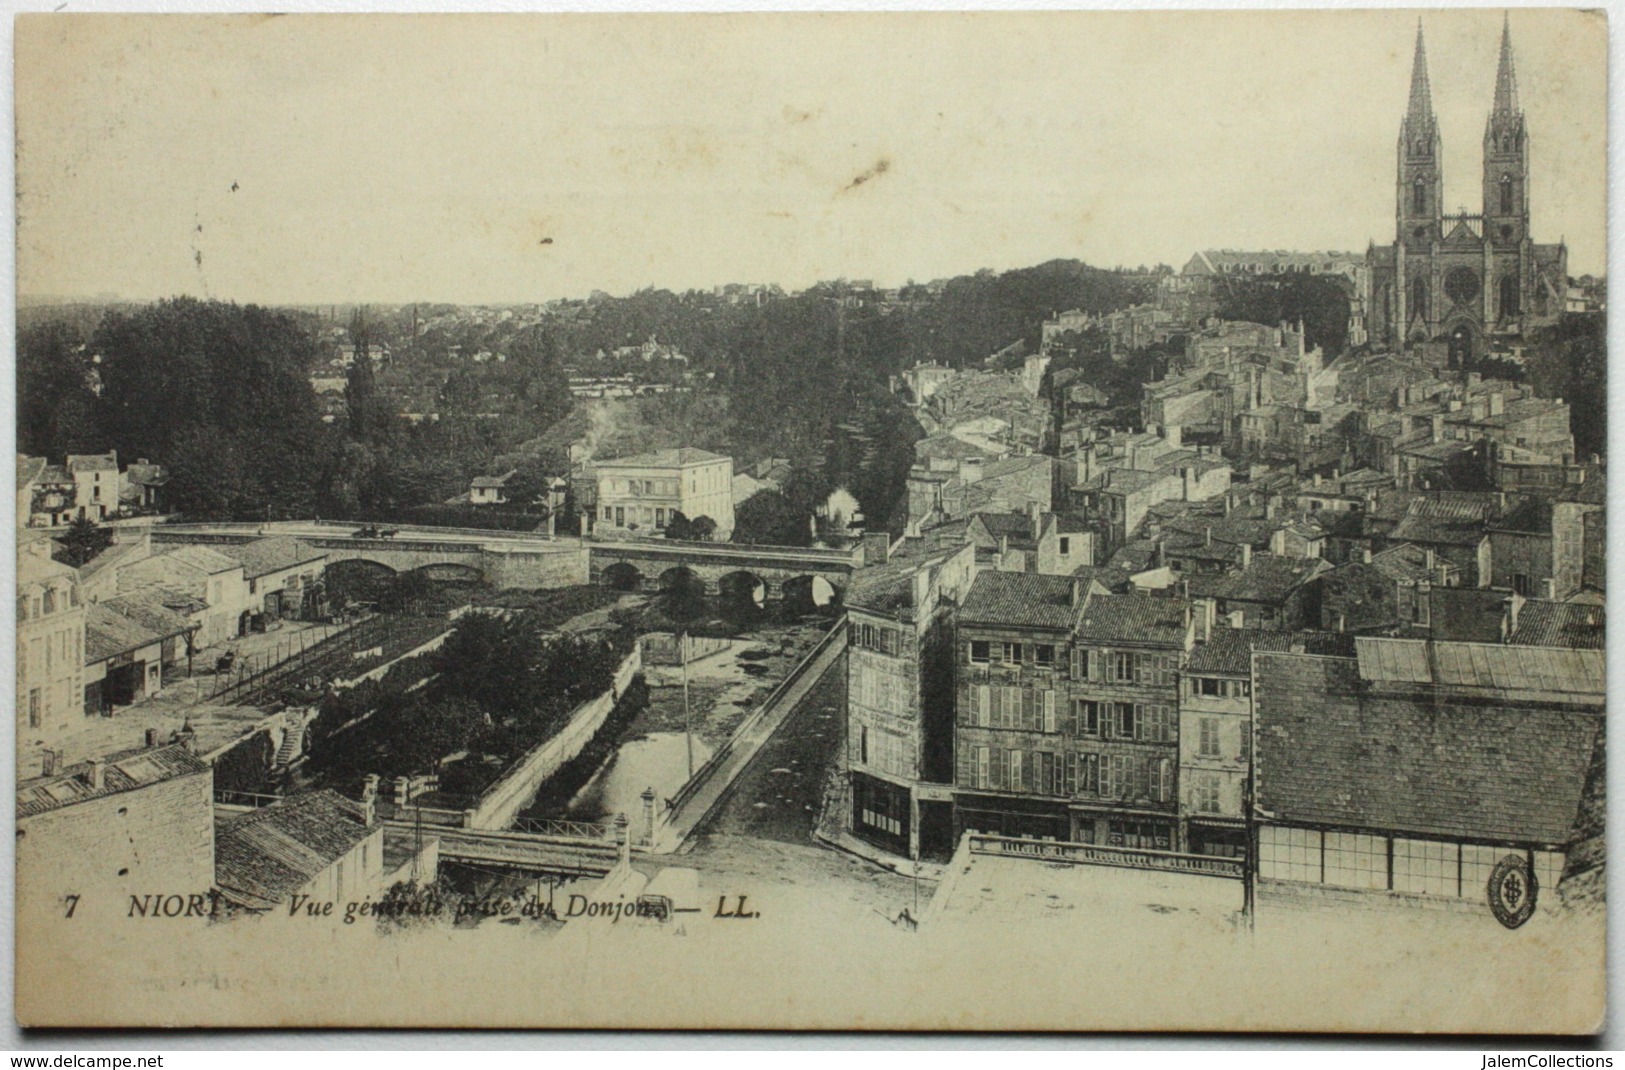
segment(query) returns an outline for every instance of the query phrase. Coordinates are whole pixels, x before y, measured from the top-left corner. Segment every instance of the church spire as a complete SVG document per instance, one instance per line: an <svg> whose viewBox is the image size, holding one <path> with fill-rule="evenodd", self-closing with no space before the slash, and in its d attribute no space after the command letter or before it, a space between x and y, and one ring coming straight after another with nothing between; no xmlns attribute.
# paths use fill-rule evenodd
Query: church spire
<svg viewBox="0 0 1625 1070"><path fill-rule="evenodd" d="M1519 113L1519 106L1513 53L1510 35L1509 17L1504 15L1502 36L1498 70L1495 89L1493 111L1497 115L1512 115Z"/></svg>
<svg viewBox="0 0 1625 1070"><path fill-rule="evenodd" d="M1407 124L1414 131L1420 131L1424 126L1431 127L1434 121L1428 75L1426 54L1421 19L1418 20L1409 103L1407 114Z"/></svg>

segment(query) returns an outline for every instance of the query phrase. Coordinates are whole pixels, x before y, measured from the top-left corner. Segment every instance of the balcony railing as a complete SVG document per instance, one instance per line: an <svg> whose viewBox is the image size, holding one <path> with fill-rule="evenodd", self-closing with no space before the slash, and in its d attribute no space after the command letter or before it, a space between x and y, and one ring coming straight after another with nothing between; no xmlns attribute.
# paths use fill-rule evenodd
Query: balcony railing
<svg viewBox="0 0 1625 1070"><path fill-rule="evenodd" d="M1186 853L967 833L969 853L1022 858L1072 865L1094 865L1182 873L1240 880L1244 878L1244 863L1238 859Z"/></svg>

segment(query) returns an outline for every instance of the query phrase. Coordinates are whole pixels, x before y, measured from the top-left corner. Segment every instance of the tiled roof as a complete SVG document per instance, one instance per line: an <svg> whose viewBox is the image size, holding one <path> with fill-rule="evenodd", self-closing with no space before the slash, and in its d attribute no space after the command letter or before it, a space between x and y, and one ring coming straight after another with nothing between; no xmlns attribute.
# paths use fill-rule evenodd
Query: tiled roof
<svg viewBox="0 0 1625 1070"><path fill-rule="evenodd" d="M116 455L110 453L101 455L68 455L66 459L66 466L69 472L75 473L83 471L117 471Z"/></svg>
<svg viewBox="0 0 1625 1070"><path fill-rule="evenodd" d="M1257 659L1255 703L1258 805L1279 821L1523 843L1560 844L1570 840L1601 717L1589 711L1356 694L1358 677L1353 660L1265 654Z"/></svg>
<svg viewBox="0 0 1625 1070"><path fill-rule="evenodd" d="M84 659L86 665L96 664L118 655L156 643L166 637L187 630L184 620L172 631L163 632L156 630L101 603L91 603L86 608Z"/></svg>
<svg viewBox="0 0 1625 1070"><path fill-rule="evenodd" d="M1327 566L1323 560L1259 553L1253 554L1248 567L1220 573L1191 573L1186 577L1192 596L1265 603L1278 603L1284 601L1301 586L1325 570Z"/></svg>
<svg viewBox="0 0 1625 1070"><path fill-rule="evenodd" d="M923 553L910 553L894 556L884 564L866 566L853 574L845 601L847 607L887 614L905 613L914 608L915 576L923 569L933 569L964 548L964 543L943 548L935 548Z"/></svg>
<svg viewBox="0 0 1625 1070"><path fill-rule="evenodd" d="M91 799L127 791L183 776L208 772L211 767L178 744L154 748L142 748L110 754L106 758L102 787L98 790L90 785L90 762L77 763L52 776L36 778L19 783L17 790L17 818L25 818Z"/></svg>
<svg viewBox="0 0 1625 1070"><path fill-rule="evenodd" d="M1551 536L1553 505L1548 499L1531 496L1522 499L1504 514L1488 525L1491 530Z"/></svg>
<svg viewBox="0 0 1625 1070"><path fill-rule="evenodd" d="M1354 636L1340 633L1315 631L1291 632L1275 630L1216 628L1209 640L1194 645L1187 661L1187 671L1243 675L1251 673L1253 652L1292 652L1347 657L1355 653Z"/></svg>
<svg viewBox="0 0 1625 1070"><path fill-rule="evenodd" d="M1410 581L1414 582L1431 580L1431 572L1427 564L1428 555L1425 549L1408 544L1402 544L1373 555L1370 564L1388 578L1395 581ZM1433 559L1436 565L1446 565L1449 571L1458 571L1453 563L1437 556Z"/></svg>
<svg viewBox="0 0 1625 1070"><path fill-rule="evenodd" d="M308 562L326 559L328 555L314 549L301 540L286 536L273 536L241 545L223 546L220 551L243 565L245 578L251 579L287 569Z"/></svg>
<svg viewBox="0 0 1625 1070"><path fill-rule="evenodd" d="M1517 625L1509 640L1511 644L1545 647L1564 647L1572 649L1604 650L1606 613L1603 606L1531 599L1524 602L1518 612Z"/></svg>
<svg viewBox="0 0 1625 1070"><path fill-rule="evenodd" d="M16 474L17 488L21 488L38 481L46 466L46 458L29 456L18 454L16 464Z"/></svg>
<svg viewBox="0 0 1625 1070"><path fill-rule="evenodd" d="M1185 612L1188 602L1141 593L1129 593L1090 597L1079 619L1076 635L1081 640L1123 641L1182 645L1186 631Z"/></svg>
<svg viewBox="0 0 1625 1070"><path fill-rule="evenodd" d="M725 460L725 456L692 447L662 449L642 454L596 461L598 468L637 467L679 467L706 462Z"/></svg>
<svg viewBox="0 0 1625 1070"><path fill-rule="evenodd" d="M184 546L167 552L163 556L197 569L211 575L232 570L240 567L240 563L218 551L205 546Z"/></svg>
<svg viewBox="0 0 1625 1070"><path fill-rule="evenodd" d="M474 477L471 481L471 487L479 489L499 489L505 486L507 482L517 474L517 469L495 476L484 476Z"/></svg>
<svg viewBox="0 0 1625 1070"><path fill-rule="evenodd" d="M1074 579L1068 576L992 571L983 571L977 575L960 610L959 619L964 623L1066 630L1070 628L1077 608L1073 605Z"/></svg>
<svg viewBox="0 0 1625 1070"><path fill-rule="evenodd" d="M163 638L183 633L194 627L184 614L207 608L203 601L155 588L150 588L105 599L99 604L132 621L142 628Z"/></svg>
<svg viewBox="0 0 1625 1070"><path fill-rule="evenodd" d="M251 812L229 823L216 834L215 881L229 899L247 907L266 909L308 883L376 830L364 823L360 806L329 789L320 789Z"/></svg>

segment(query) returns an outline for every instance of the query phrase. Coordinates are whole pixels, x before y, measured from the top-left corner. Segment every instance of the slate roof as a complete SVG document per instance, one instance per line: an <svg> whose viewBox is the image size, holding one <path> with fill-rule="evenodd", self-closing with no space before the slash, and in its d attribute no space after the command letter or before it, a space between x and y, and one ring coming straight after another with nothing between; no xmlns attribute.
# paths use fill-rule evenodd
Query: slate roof
<svg viewBox="0 0 1625 1070"><path fill-rule="evenodd" d="M21 782L17 787L17 818L26 818L88 800L128 791L170 779L209 772L211 767L178 743L156 748L139 748L106 755L102 788L96 789L90 785L90 762L77 763L50 777L39 777Z"/></svg>
<svg viewBox="0 0 1625 1070"><path fill-rule="evenodd" d="M248 813L221 828L216 834L215 881L229 900L247 907L264 910L276 905L347 854L379 827L365 824L360 805L329 789L320 789Z"/></svg>
<svg viewBox="0 0 1625 1070"><path fill-rule="evenodd" d="M223 546L220 552L243 564L245 579L251 579L288 569L312 561L323 560L329 555L313 548L301 540L286 536L273 536L241 545Z"/></svg>
<svg viewBox="0 0 1625 1070"><path fill-rule="evenodd" d="M723 455L692 447L663 449L641 454L596 461L597 468L638 467L652 466L659 467L677 467L728 459Z"/></svg>
<svg viewBox="0 0 1625 1070"><path fill-rule="evenodd" d="M1517 626L1509 638L1509 643L1521 645L1596 650L1605 650L1606 611L1600 605L1531 599L1525 601L1518 612Z"/></svg>
<svg viewBox="0 0 1625 1070"><path fill-rule="evenodd" d="M1109 641L1126 641L1138 643L1183 645L1186 632L1185 611L1186 601L1135 592L1089 597L1080 616L1076 633L1080 640Z"/></svg>
<svg viewBox="0 0 1625 1070"><path fill-rule="evenodd" d="M977 575L960 610L960 623L1065 630L1070 629L1076 610L1073 602L1074 580L1068 576L992 571L983 571Z"/></svg>
<svg viewBox="0 0 1625 1070"><path fill-rule="evenodd" d="M1572 838L1586 775L1601 723L1600 713L1535 706L1357 694L1358 673L1355 660L1270 653L1257 657L1255 703L1258 805L1277 821L1530 844L1565 844Z"/></svg>

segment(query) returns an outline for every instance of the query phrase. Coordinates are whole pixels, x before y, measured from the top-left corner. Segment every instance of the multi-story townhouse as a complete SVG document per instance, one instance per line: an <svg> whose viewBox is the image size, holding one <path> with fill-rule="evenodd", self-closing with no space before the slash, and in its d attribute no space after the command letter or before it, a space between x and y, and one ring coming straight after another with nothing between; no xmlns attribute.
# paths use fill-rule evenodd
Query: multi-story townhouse
<svg viewBox="0 0 1625 1070"><path fill-rule="evenodd" d="M597 486L595 530L603 534L641 531L647 534L657 534L667 527L674 513L681 512L689 520L708 516L716 525L714 538L726 542L734 529L733 458L694 448L685 447L596 462Z"/></svg>
<svg viewBox="0 0 1625 1070"><path fill-rule="evenodd" d="M935 549L905 547L895 556L857 572L846 599L848 630L848 763L852 802L849 826L853 834L895 854L911 857L951 855L954 841L951 799L946 787L952 776L953 730L953 614L970 587L977 570L975 545L964 543Z"/></svg>
<svg viewBox="0 0 1625 1070"><path fill-rule="evenodd" d="M1079 739L1073 836L1081 842L1164 850L1178 847L1179 681L1185 655L1191 649L1196 626L1190 601L1142 593L1091 595L1081 607L1073 637L1071 726Z"/></svg>

